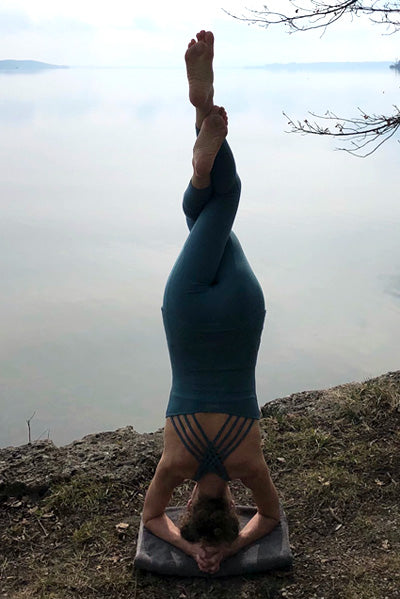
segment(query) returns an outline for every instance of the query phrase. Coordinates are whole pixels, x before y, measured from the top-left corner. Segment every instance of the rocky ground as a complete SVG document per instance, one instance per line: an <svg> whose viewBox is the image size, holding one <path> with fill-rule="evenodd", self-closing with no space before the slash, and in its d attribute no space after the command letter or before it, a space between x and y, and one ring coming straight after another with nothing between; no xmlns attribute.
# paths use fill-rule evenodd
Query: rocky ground
<svg viewBox="0 0 400 599"><path fill-rule="evenodd" d="M195 599L215 598L378 599L398 599L400 594L400 376L400 370L362 383L349 384L326 390L300 393L267 404L262 410L263 449L288 518L294 565L290 570L269 572L262 575L219 579L163 578L133 569L136 541L144 495L162 451L162 430L149 434L138 434L129 426L110 432L92 434L63 447L57 447L50 441L40 441L20 446L0 449L0 599L76 599L80 598L113 599ZM248 503L252 500L239 482L232 485L237 503ZM175 492L173 502L178 505L187 497L190 482Z"/></svg>

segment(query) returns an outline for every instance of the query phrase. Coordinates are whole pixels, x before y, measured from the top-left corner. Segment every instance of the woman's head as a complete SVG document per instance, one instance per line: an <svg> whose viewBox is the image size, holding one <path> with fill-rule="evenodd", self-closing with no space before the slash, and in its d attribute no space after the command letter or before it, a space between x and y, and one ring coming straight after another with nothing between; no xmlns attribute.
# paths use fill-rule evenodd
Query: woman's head
<svg viewBox="0 0 400 599"><path fill-rule="evenodd" d="M183 516L180 522L180 526L181 536L190 542L203 542L210 545L218 545L224 543L231 543L235 540L239 533L239 521L234 508L225 497L211 497L203 495L198 497L191 503L189 508Z"/></svg>

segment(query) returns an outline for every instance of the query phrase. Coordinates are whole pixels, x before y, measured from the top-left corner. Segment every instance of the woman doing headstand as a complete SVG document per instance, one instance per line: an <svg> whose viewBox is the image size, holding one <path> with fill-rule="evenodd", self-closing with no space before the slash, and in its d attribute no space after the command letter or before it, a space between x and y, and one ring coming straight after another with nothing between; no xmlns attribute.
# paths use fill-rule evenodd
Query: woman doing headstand
<svg viewBox="0 0 400 599"><path fill-rule="evenodd" d="M162 310L172 369L172 385L166 416L164 451L146 495L143 513L143 524L154 534L178 547L194 558L202 571L213 573L218 570L221 561L272 530L279 522L279 500L262 453L255 383L255 368L265 314L263 293L236 237L231 230L238 206L241 187L232 153L227 142L227 116L225 110L213 104L213 33L202 30L190 43L185 55L191 103L196 107L196 141L193 152L193 175L184 196L183 207L190 233L167 281ZM240 532L228 483L232 479L239 479L252 490L258 512ZM175 487L187 479L196 481L184 520L179 528L166 516L165 509Z"/></svg>

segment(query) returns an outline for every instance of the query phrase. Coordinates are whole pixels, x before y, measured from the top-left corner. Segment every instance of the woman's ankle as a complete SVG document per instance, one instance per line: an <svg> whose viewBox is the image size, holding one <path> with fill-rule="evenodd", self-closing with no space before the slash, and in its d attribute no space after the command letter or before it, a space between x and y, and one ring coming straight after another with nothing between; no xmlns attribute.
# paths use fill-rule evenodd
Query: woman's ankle
<svg viewBox="0 0 400 599"><path fill-rule="evenodd" d="M196 108L196 119L195 123L198 130L200 130L204 119L209 115L214 105L212 101L211 101L207 107L200 109L201 108Z"/></svg>

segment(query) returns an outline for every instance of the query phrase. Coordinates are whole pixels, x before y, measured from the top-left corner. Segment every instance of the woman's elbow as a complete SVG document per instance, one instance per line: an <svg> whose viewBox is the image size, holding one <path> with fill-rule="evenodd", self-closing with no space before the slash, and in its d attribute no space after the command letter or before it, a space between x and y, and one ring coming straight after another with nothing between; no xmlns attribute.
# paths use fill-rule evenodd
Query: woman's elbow
<svg viewBox="0 0 400 599"><path fill-rule="evenodd" d="M275 510L268 513L263 513L259 511L258 510L259 515L263 517L266 520L270 522L273 527L274 528L280 524L281 518L280 512Z"/></svg>
<svg viewBox="0 0 400 599"><path fill-rule="evenodd" d="M153 531L150 529L154 528L157 522L164 514L164 512L160 514L155 515L151 513L147 513L143 510L142 520L143 524L148 530Z"/></svg>

